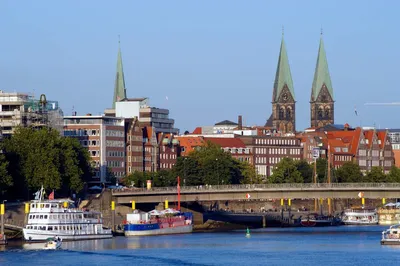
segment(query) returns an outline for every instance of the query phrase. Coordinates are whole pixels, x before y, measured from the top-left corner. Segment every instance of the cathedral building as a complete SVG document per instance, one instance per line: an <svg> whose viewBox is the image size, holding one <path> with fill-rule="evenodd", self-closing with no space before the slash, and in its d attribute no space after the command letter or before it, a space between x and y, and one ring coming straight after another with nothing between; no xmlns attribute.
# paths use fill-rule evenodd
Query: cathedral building
<svg viewBox="0 0 400 266"><path fill-rule="evenodd" d="M296 102L293 84L288 57L285 45L284 38L282 37L278 62L273 90L272 103L272 113L265 126L272 128L278 132L284 134L296 132ZM322 127L330 124L334 124L334 104L333 89L328 67L324 45L321 32L320 41L316 65L312 86L310 104L310 113L311 127Z"/></svg>
<svg viewBox="0 0 400 266"><path fill-rule="evenodd" d="M290 68L284 40L282 36L280 51L277 68L273 90L272 105L272 114L269 120L272 124L273 128L282 133L290 133L295 132L295 102L295 96Z"/></svg>
<svg viewBox="0 0 400 266"><path fill-rule="evenodd" d="M330 77L323 40L321 36L316 66L314 76L312 87L310 104L311 118L311 127L320 127L331 124L334 124L334 105L333 90L332 83Z"/></svg>

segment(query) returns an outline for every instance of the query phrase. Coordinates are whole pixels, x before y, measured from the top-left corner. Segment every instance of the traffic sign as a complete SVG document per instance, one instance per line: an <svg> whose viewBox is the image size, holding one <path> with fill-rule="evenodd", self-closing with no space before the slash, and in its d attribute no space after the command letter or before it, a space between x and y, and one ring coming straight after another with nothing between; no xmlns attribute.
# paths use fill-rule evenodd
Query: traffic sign
<svg viewBox="0 0 400 266"><path fill-rule="evenodd" d="M248 192L246 195L247 200L248 198L249 200L251 196Z"/></svg>
<svg viewBox="0 0 400 266"><path fill-rule="evenodd" d="M314 159L318 159L320 156L320 149L318 148L313 148L312 152L313 158Z"/></svg>

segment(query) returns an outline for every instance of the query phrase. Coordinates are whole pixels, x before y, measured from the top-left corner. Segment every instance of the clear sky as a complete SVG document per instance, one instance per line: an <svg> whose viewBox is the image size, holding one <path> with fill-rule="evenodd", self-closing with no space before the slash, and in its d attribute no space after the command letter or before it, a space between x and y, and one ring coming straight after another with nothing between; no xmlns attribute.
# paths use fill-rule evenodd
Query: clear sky
<svg viewBox="0 0 400 266"><path fill-rule="evenodd" d="M50 100L58 100L66 115L70 115L73 107L79 114L91 113L98 114L111 106L112 102L119 34L120 36L128 97L149 97L152 106L170 108L170 114L182 132L187 129L191 131L198 125L210 125L225 119L236 121L239 114L243 115L245 125L263 125L271 112L272 88L276 69L283 26L297 103L297 131L309 127L310 119L309 102L318 48L321 26L323 35L335 97L335 122L356 125L399 128L399 116L400 106L363 106L367 102L387 102L400 101L400 36L400 1L378 1L356 0L315 1L219 0L198 1L70 0L66 1L44 0L27 1L15 0L0 0L0 89L7 91L45 93ZM359 116L355 116L354 107L356 105Z"/></svg>

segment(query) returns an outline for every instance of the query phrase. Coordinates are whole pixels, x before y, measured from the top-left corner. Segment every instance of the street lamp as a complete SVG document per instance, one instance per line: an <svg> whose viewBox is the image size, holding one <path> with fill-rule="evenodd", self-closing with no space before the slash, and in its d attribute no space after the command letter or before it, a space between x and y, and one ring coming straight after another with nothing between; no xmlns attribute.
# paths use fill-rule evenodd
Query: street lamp
<svg viewBox="0 0 400 266"><path fill-rule="evenodd" d="M217 170L218 184L219 185L220 184L219 177L219 173L218 169L219 171L218 167L218 158L216 158L216 162L217 162L216 164Z"/></svg>

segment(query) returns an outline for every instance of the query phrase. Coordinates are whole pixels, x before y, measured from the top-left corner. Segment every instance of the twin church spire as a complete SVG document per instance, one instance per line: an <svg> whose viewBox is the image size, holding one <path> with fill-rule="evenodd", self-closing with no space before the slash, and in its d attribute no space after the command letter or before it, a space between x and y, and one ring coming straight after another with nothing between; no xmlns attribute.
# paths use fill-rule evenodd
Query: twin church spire
<svg viewBox="0 0 400 266"><path fill-rule="evenodd" d="M268 124L278 131L285 133L295 132L295 127L296 103L294 89L289 62L284 40L282 35L280 50L273 91L272 104L272 114ZM334 123L334 111L333 90L332 83L330 78L324 45L321 32L321 36L313 82L311 92L310 110L311 112L311 126L316 127Z"/></svg>

